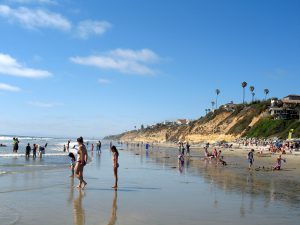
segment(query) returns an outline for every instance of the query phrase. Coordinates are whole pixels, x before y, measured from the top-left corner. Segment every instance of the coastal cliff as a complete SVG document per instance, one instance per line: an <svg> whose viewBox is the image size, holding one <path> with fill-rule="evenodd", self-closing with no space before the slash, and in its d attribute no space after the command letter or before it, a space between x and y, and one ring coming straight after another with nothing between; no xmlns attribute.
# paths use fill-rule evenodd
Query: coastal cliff
<svg viewBox="0 0 300 225"><path fill-rule="evenodd" d="M158 124L144 129L134 130L120 134L106 137L106 139L111 139L123 141L140 142L167 142L188 141L192 143L208 142L225 141L229 142L241 137L273 137L286 138L288 133L289 129L294 129L296 135L300 135L300 123L296 120L275 120L268 114L269 101L263 101L245 105L236 105L234 109L228 110L222 107L210 113L205 116L193 121L187 125L173 125Z"/></svg>

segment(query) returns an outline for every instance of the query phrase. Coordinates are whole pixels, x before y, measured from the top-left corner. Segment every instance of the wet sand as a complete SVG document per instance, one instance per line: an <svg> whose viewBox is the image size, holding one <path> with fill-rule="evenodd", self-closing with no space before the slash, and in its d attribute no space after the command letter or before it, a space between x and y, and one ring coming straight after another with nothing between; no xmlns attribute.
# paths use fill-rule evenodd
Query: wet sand
<svg viewBox="0 0 300 225"><path fill-rule="evenodd" d="M194 225L204 224L208 225L225 224L265 224L297 224L300 218L300 190L299 177L295 178L299 170L297 166L298 160L288 159L283 171L276 172L266 171L247 171L246 156L241 150L224 152L225 159L229 165L225 167L201 160L202 150L192 149L192 158L185 160L184 166L180 167L177 161L177 150L170 148L155 148L148 153L141 149L134 148L126 150L126 146L122 146L120 152L120 181L117 193L110 188L113 183L111 155L104 147L102 155L92 154L93 161L85 167L85 176L88 183L86 190L80 191L73 187L78 181L69 178L70 172L66 166L52 167L40 167L27 169L23 172L1 175L0 192L0 218L1 224L37 225L44 224L54 225L69 224L81 225L106 224L122 224L134 225L143 224L168 225L185 224ZM256 158L255 168L261 165L272 165L275 158ZM17 158L17 163L22 164L24 158Z"/></svg>

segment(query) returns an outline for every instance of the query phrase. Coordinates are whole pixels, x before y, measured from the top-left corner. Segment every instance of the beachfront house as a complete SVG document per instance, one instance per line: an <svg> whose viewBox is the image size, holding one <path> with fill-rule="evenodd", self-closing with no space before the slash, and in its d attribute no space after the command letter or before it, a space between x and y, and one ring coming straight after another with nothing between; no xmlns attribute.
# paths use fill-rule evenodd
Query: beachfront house
<svg viewBox="0 0 300 225"><path fill-rule="evenodd" d="M225 110L230 112L234 112L236 109L237 105L233 103L235 102L232 101L228 103L221 106L221 108Z"/></svg>
<svg viewBox="0 0 300 225"><path fill-rule="evenodd" d="M190 120L186 119L178 119L177 121L176 119L176 124L179 125L188 125L190 122Z"/></svg>
<svg viewBox="0 0 300 225"><path fill-rule="evenodd" d="M170 126L177 124L173 121L171 121L166 120L161 124L165 125Z"/></svg>
<svg viewBox="0 0 300 225"><path fill-rule="evenodd" d="M271 100L271 106L269 109L270 115L271 115L276 119L287 119L285 120L294 119L299 119L300 113L300 95L289 95L280 100L274 99Z"/></svg>

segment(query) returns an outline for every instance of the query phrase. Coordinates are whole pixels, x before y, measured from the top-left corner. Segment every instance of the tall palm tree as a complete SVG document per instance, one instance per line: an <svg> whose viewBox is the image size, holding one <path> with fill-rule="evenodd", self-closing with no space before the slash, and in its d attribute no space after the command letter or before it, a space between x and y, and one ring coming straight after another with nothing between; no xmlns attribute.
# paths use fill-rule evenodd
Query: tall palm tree
<svg viewBox="0 0 300 225"><path fill-rule="evenodd" d="M216 109L218 109L218 95L220 94L220 90L218 89L216 89L215 93L216 91Z"/></svg>
<svg viewBox="0 0 300 225"><path fill-rule="evenodd" d="M267 96L269 93L269 89L264 89L265 96L265 100L267 100Z"/></svg>
<svg viewBox="0 0 300 225"><path fill-rule="evenodd" d="M212 101L211 100L212 110L214 110L214 107L215 103L216 102Z"/></svg>
<svg viewBox="0 0 300 225"><path fill-rule="evenodd" d="M252 103L254 100L255 94L256 93L252 92Z"/></svg>
<svg viewBox="0 0 300 225"><path fill-rule="evenodd" d="M206 115L210 112L212 111L209 109L205 109L206 113Z"/></svg>
<svg viewBox="0 0 300 225"><path fill-rule="evenodd" d="M253 95L255 88L254 86L250 86L249 88L252 95L252 101L253 103L253 99L255 94Z"/></svg>
<svg viewBox="0 0 300 225"><path fill-rule="evenodd" d="M242 82L243 94L243 105L245 102L245 87L247 87L247 82L243 81L245 82Z"/></svg>

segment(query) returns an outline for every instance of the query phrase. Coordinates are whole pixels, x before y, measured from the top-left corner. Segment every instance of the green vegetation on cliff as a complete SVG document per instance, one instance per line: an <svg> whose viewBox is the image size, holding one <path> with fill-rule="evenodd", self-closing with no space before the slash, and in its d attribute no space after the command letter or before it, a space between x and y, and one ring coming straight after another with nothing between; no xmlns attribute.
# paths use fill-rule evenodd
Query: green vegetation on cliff
<svg viewBox="0 0 300 225"><path fill-rule="evenodd" d="M261 138L270 137L274 137L274 136L285 139L288 135L290 129L294 129L294 133L293 136L296 137L300 137L300 124L299 120L275 120L271 118L264 118L260 120L247 132L248 133L244 136L251 137L263 137Z"/></svg>

